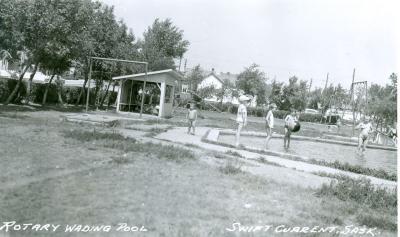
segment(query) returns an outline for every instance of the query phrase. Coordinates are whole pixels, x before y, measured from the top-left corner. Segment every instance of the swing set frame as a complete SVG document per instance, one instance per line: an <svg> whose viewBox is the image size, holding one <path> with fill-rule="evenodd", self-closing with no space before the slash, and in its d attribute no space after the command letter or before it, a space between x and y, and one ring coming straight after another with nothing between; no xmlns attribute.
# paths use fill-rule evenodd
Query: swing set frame
<svg viewBox="0 0 400 237"><path fill-rule="evenodd" d="M111 58L93 57L89 57L89 73L88 78L89 82L87 91L86 106L86 112L88 112L89 102L90 90L90 86L92 74L92 67L93 61L97 60L100 61L110 61L127 63L143 65L145 66L145 79L143 83L143 91L145 91L147 78L148 70L148 62L141 61L137 61L120 59ZM142 117L144 101L144 94L146 93L142 93L141 103L140 110L140 117Z"/></svg>

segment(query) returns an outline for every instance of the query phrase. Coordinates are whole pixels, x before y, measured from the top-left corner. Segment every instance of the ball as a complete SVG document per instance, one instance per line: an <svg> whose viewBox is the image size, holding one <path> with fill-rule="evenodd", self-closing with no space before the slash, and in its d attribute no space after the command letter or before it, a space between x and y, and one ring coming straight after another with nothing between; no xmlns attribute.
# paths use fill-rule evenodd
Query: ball
<svg viewBox="0 0 400 237"><path fill-rule="evenodd" d="M296 121L294 126L293 127L292 132L297 132L300 130L300 126L301 127L299 122L297 121Z"/></svg>

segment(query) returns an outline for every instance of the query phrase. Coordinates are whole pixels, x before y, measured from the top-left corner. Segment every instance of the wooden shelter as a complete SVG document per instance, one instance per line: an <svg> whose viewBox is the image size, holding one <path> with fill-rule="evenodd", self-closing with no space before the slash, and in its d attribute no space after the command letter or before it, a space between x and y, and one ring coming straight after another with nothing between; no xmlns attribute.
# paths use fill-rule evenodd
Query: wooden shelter
<svg viewBox="0 0 400 237"><path fill-rule="evenodd" d="M173 103L175 91L179 80L182 80L183 76L179 73L171 69L166 70L143 73L113 77L112 79L120 82L117 98L117 112L137 112L142 109L144 113L156 115L159 117L168 117L172 116ZM143 109L141 105L140 101L143 95L143 88L145 80L146 82L144 94L145 95Z"/></svg>

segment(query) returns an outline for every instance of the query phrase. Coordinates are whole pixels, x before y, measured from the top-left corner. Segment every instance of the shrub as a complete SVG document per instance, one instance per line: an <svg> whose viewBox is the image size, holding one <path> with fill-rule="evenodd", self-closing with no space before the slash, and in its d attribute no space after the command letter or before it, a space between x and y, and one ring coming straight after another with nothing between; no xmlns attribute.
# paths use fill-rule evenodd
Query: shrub
<svg viewBox="0 0 400 237"><path fill-rule="evenodd" d="M356 217L357 221L360 225L364 225L373 228L375 227L388 230L391 231L397 231L397 224L394 217L391 221L390 216L386 215L380 215L368 213L361 213Z"/></svg>
<svg viewBox="0 0 400 237"><path fill-rule="evenodd" d="M64 137L78 139L76 140L83 141L91 141L104 139L117 140L119 141L126 140L122 135L116 132L99 132L94 129L93 131L77 130L67 130L63 131L63 133Z"/></svg>
<svg viewBox="0 0 400 237"><path fill-rule="evenodd" d="M383 188L377 188L373 185L369 179L365 178L356 179L348 178L344 177L336 181L332 181L329 185L325 184L318 190L317 194L322 195L329 195L334 196L341 200L346 201L351 200L363 205L376 209L380 208L385 209L391 209L389 208L397 209L397 198L396 191L391 191L387 189Z"/></svg>
<svg viewBox="0 0 400 237"><path fill-rule="evenodd" d="M2 102L6 101L10 94L18 83L18 80L8 79L1 79L0 82L0 102ZM17 94L14 98L16 103L19 103L20 101L26 94L27 89L25 84L23 83L20 84L19 90Z"/></svg>
<svg viewBox="0 0 400 237"><path fill-rule="evenodd" d="M33 84L31 93L32 93L33 99L32 101L36 103L42 103L43 98L44 94L47 84ZM57 87L55 84L51 84L49 87L49 88L46 101L48 103L57 103L58 101Z"/></svg>
<svg viewBox="0 0 400 237"><path fill-rule="evenodd" d="M234 175L242 172L241 168L241 164L235 159L236 160L230 160L230 159L226 161L225 165L220 167L219 169L222 173L227 174L232 174Z"/></svg>
<svg viewBox="0 0 400 237"><path fill-rule="evenodd" d="M258 117L263 117L265 116L267 111L262 107L249 107L248 109L247 107L248 115L250 115Z"/></svg>
<svg viewBox="0 0 400 237"><path fill-rule="evenodd" d="M315 114L301 113L299 117L300 122L301 121L310 122L318 123L322 121L323 121L323 117L322 114Z"/></svg>
<svg viewBox="0 0 400 237"><path fill-rule="evenodd" d="M283 110L282 110L277 110L273 112L275 118L284 119L286 116L287 115L291 112Z"/></svg>
<svg viewBox="0 0 400 237"><path fill-rule="evenodd" d="M6 100L11 92L8 86L8 80L2 79L0 81L0 102L6 101Z"/></svg>
<svg viewBox="0 0 400 237"><path fill-rule="evenodd" d="M234 156L243 158L243 156L239 153L235 151L231 150L229 150L225 152L226 154Z"/></svg>

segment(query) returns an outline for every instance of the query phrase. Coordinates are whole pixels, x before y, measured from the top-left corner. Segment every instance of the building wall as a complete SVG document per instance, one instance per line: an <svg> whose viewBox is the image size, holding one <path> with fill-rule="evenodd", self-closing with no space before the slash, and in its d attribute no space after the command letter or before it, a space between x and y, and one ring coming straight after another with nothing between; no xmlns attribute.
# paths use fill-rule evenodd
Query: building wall
<svg viewBox="0 0 400 237"><path fill-rule="evenodd" d="M214 75L210 75L208 76L202 80L202 82L198 85L198 89L199 89L212 86L213 84L216 89L220 89L222 88L222 84Z"/></svg>

